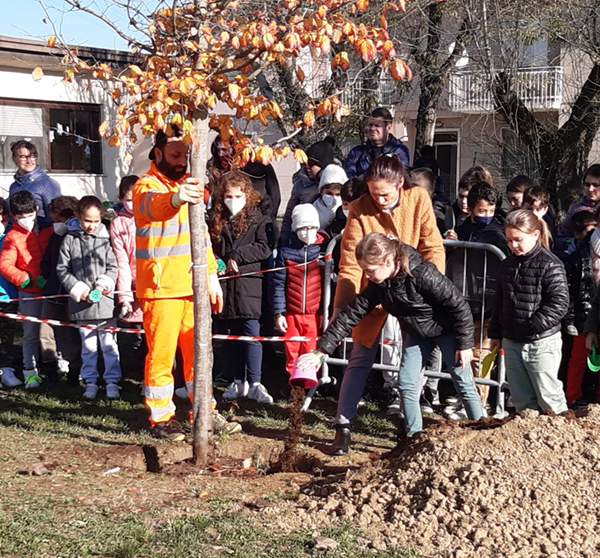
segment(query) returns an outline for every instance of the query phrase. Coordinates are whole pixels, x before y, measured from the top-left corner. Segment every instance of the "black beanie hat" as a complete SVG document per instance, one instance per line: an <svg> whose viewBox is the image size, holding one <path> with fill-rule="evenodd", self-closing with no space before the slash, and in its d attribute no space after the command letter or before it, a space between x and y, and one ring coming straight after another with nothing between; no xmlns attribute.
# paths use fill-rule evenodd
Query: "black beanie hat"
<svg viewBox="0 0 600 558"><path fill-rule="evenodd" d="M306 151L307 158L315 161L318 165L322 169L331 164L334 163L334 151L335 139L328 135L325 140L317 142L310 146Z"/></svg>
<svg viewBox="0 0 600 558"><path fill-rule="evenodd" d="M155 160L154 148L163 148L171 137L182 137L182 133L180 129L176 124L171 124L172 135L167 135L163 130L159 130L156 134L155 138L155 142L150 151L148 156L150 160Z"/></svg>

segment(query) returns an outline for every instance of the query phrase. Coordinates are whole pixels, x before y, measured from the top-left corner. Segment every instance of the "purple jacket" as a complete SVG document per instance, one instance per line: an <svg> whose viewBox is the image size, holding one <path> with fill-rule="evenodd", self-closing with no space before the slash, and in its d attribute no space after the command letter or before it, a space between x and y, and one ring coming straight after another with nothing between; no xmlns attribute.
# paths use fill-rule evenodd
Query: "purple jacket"
<svg viewBox="0 0 600 558"><path fill-rule="evenodd" d="M573 231L571 223L572 216L579 211L586 210L594 213L600 205L600 201L596 202L591 201L585 196L583 196L580 201L572 204L569 208L563 223L558 234L555 245L555 249L561 250L564 249L564 244L567 239L573 237Z"/></svg>
<svg viewBox="0 0 600 558"><path fill-rule="evenodd" d="M38 208L38 216L52 219L47 209L49 203L52 199L61 195L59 184L54 179L50 178L46 172L37 166L34 170L23 175L17 173L14 177L16 181L10 186L9 195L23 190L27 190L33 194Z"/></svg>

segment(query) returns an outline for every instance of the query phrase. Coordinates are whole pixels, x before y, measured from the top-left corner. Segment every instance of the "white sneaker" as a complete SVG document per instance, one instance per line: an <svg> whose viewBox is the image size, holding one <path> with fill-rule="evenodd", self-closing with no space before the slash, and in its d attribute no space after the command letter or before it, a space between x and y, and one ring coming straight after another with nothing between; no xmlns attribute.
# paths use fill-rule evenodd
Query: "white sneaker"
<svg viewBox="0 0 600 558"><path fill-rule="evenodd" d="M461 398L458 396L450 396L446 398L446 404L449 405L455 405L461 401Z"/></svg>
<svg viewBox="0 0 600 558"><path fill-rule="evenodd" d="M59 358L57 361L57 367L59 372L64 375L68 374L69 370L69 362L63 358Z"/></svg>
<svg viewBox="0 0 600 558"><path fill-rule="evenodd" d="M106 385L106 394L108 399L119 399L120 397L120 393L121 387L114 383L111 383ZM95 396L91 398L92 400ZM90 384L93 385L95 384ZM84 396L85 398L85 393Z"/></svg>
<svg viewBox="0 0 600 558"><path fill-rule="evenodd" d="M227 400L236 400L247 396L249 391L249 387L248 382L245 381L235 380L228 388L224 393L222 397Z"/></svg>
<svg viewBox="0 0 600 558"><path fill-rule="evenodd" d="M180 387L175 390L175 394L178 398L186 400L189 400L189 393L186 387Z"/></svg>
<svg viewBox="0 0 600 558"><path fill-rule="evenodd" d="M456 410L455 412L449 413L446 415L448 419L452 420L456 420L467 419L468 417L466 410L462 406L461 408Z"/></svg>
<svg viewBox="0 0 600 558"><path fill-rule="evenodd" d="M254 400L261 403L273 404L273 398L268 392L264 386L260 383L254 383L249 389L247 393L247 398Z"/></svg>
<svg viewBox="0 0 600 558"><path fill-rule="evenodd" d="M90 383L86 385L83 395L83 398L88 400L92 400L96 398L98 394L98 386L95 384Z"/></svg>
<svg viewBox="0 0 600 558"><path fill-rule="evenodd" d="M3 386L10 388L22 385L23 382L18 378L16 377L14 368L6 367L2 367L4 368L0 368L0 380Z"/></svg>
<svg viewBox="0 0 600 558"><path fill-rule="evenodd" d="M35 389L39 388L42 381L36 369L32 369L28 370L24 370L23 374L25 378L25 389Z"/></svg>

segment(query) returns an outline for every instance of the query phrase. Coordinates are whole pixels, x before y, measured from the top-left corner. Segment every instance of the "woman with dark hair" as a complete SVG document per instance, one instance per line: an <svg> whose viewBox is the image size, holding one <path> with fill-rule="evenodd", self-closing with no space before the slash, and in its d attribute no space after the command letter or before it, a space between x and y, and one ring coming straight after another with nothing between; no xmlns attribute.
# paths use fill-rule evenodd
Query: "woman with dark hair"
<svg viewBox="0 0 600 558"><path fill-rule="evenodd" d="M271 221L267 204L262 203L260 194L254 190L249 177L241 171L232 171L223 175L213 193L213 205L209 227L215 255L223 260L226 266L225 272L236 276L222 282L224 300L223 311L215 317L219 331L226 334L256 336L260 335L259 319L261 314L263 276L259 274L243 275L261 270L264 262L271 256L273 248L273 237L270 233ZM223 353L223 370L233 373L234 381L224 393L223 398L233 400L245 397L264 403L273 403L272 399L261 382L262 348L261 342L243 342L231 341Z"/></svg>
<svg viewBox="0 0 600 558"><path fill-rule="evenodd" d="M355 252L359 241L366 235L373 232L393 235L401 241L417 249L425 261L431 262L443 273L445 256L441 235L437 227L430 198L423 188L411 187L407 171L397 155L385 155L373 161L365 175L369 195L364 195L351 204L342 242L340 267L334 303L333 319L350 303L354 301L359 292L366 286L367 280L357 260ZM355 415L372 365L377 352L379 336L388 314L381 308L375 308L353 331L353 350L342 383L335 422L337 433L333 448L335 452L344 453L348 451L350 422Z"/></svg>

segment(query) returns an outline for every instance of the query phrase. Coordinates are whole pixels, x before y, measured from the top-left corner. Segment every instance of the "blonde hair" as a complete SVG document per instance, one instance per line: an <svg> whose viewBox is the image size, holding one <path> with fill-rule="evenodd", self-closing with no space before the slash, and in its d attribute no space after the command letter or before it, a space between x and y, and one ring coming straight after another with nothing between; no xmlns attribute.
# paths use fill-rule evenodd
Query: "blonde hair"
<svg viewBox="0 0 600 558"><path fill-rule="evenodd" d="M540 233L539 241L545 250L550 250L549 231L546 223L543 219L539 219L531 210L525 209L519 209L508 213L505 223L505 228L511 227L516 228L527 234L533 234L536 230Z"/></svg>
<svg viewBox="0 0 600 558"><path fill-rule="evenodd" d="M361 261L373 265L380 265L388 256L392 256L393 260L399 265L400 271L404 272L410 275L409 268L409 255L406 244L405 244L393 236L380 233L369 233L361 239L356 248L356 255L357 261Z"/></svg>

